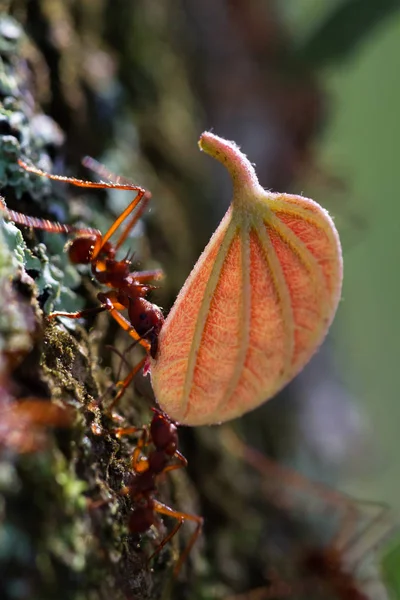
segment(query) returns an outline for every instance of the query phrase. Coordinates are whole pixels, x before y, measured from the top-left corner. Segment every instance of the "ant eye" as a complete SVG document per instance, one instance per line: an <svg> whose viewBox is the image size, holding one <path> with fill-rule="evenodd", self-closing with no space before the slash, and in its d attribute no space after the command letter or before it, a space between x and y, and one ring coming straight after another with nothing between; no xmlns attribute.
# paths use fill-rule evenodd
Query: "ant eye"
<svg viewBox="0 0 400 600"><path fill-rule="evenodd" d="M145 313L141 313L139 317L141 320L145 320L147 318L147 314Z"/></svg>

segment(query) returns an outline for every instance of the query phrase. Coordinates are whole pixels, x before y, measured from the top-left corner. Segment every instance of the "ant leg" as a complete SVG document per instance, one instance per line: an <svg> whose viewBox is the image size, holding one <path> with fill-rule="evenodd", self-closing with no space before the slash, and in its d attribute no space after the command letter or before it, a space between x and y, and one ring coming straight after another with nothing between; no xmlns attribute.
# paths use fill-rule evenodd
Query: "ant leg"
<svg viewBox="0 0 400 600"><path fill-rule="evenodd" d="M149 464L147 458L143 457L142 451L149 443L149 435L147 427L140 428L130 427L122 430L123 434L131 434L139 431L143 431L142 437L139 440L132 454L131 463L132 470L136 473L141 473L145 471L149 468ZM177 450L174 455L180 462L166 467L159 473L161 475L187 466L187 459Z"/></svg>
<svg viewBox="0 0 400 600"><path fill-rule="evenodd" d="M29 165L20 159L19 158L18 164L26 171L49 179L66 183L79 187L98 189L118 189L130 191L136 191L139 193L145 194L146 190L131 183L123 183L102 182L94 182L86 180L83 180L72 177L51 174Z"/></svg>
<svg viewBox="0 0 400 600"><path fill-rule="evenodd" d="M134 215L125 227L118 240L116 243L115 248L117 250L120 248L128 236L130 232L141 217L146 209L148 203L151 198L151 192L146 192L141 196L138 194L134 201L136 207L141 200L142 200L141 204L137 210ZM124 213L116 221L114 232L118 227L127 216L127 215L121 220ZM133 207L129 212L133 211Z"/></svg>
<svg viewBox="0 0 400 600"><path fill-rule="evenodd" d="M149 433L147 428L143 426L142 431L143 431L142 435L133 451L131 458L131 467L134 473L137 474L143 473L149 469L149 462L147 457L143 453L143 449L147 447L149 443Z"/></svg>
<svg viewBox="0 0 400 600"><path fill-rule="evenodd" d="M147 283L148 281L152 281L159 280L164 278L164 273L162 269L154 269L156 270L152 270L136 272L134 274L136 280L141 283Z"/></svg>
<svg viewBox="0 0 400 600"><path fill-rule="evenodd" d="M162 549L174 536L179 530L183 524L184 522L184 518L181 518L174 527L161 542L156 548L152 554L148 557L148 562L158 554Z"/></svg>
<svg viewBox="0 0 400 600"><path fill-rule="evenodd" d="M289 489L304 493L311 491L314 495L322 501L332 506L338 507L351 511L354 505L354 501L342 493L337 491L329 486L318 482L312 481L305 476L290 467L283 465L268 457L258 450L244 443L240 438L232 429L224 428L221 433L223 445L235 456L241 459L262 476L266 482L277 482L282 490L282 492L276 500L281 508L285 500L284 497L283 484ZM275 501L275 494L269 496L267 489L267 494L270 501Z"/></svg>
<svg viewBox="0 0 400 600"><path fill-rule="evenodd" d="M64 224L57 222L30 216L15 211L10 209L6 206L4 198L0 195L0 209L4 214L4 218L5 218L17 224L22 226L45 231L52 233L64 233L68 234L73 233L80 235L95 235L100 239L102 234L99 230L91 228L80 228L70 225Z"/></svg>
<svg viewBox="0 0 400 600"><path fill-rule="evenodd" d="M118 381L120 381L123 364L127 366L129 370L132 370L132 366L128 362L124 355L135 346L138 342L135 340L122 354L118 349L111 345L106 345L105 348L110 350L115 353L120 357L121 361L118 371L116 379ZM103 393L97 401L97 405L100 405L105 397L114 389L116 383L112 383ZM124 435L123 430L125 429L121 428L113 432L117 435Z"/></svg>
<svg viewBox="0 0 400 600"><path fill-rule="evenodd" d="M128 206L114 222L106 233L101 239L97 240L92 252L92 263L96 264L96 259L104 246L115 232L126 219L143 198L142 204L138 210L125 228L118 241L115 247L117 251L127 237L129 232L141 216L151 197L151 193L141 188L122 186L111 184L107 185L103 184L103 187L114 187L118 189L132 189L138 191L137 195Z"/></svg>
<svg viewBox="0 0 400 600"><path fill-rule="evenodd" d="M122 352L118 350L118 349L111 345L106 345L105 347L111 350L120 357L121 361L118 371L117 377L117 381L121 380L120 379L123 364L125 364L130 371L133 368L125 356L132 351L131 350L139 343L139 340L135 340ZM140 337L140 339L144 339L144 336L150 333L154 328L150 328L145 334Z"/></svg>
<svg viewBox="0 0 400 600"><path fill-rule="evenodd" d="M91 170L99 176L115 182L119 184L121 182L126 185L132 185L132 182L128 178L117 175L108 170L106 166L91 157L87 156L83 158L82 163L85 167ZM116 251L120 248L126 239L129 233L143 213L151 196L149 193L144 195L142 204L134 216L125 228L116 244ZM114 232L128 215L123 213L112 227ZM130 213L140 200L140 199L135 199L135 203L134 207L130 207Z"/></svg>
<svg viewBox="0 0 400 600"><path fill-rule="evenodd" d="M118 311L113 302L111 298L107 294L99 293L98 298L104 307L120 326L126 332L135 340L149 352L151 347L150 343L145 340L137 333L135 329L127 319Z"/></svg>
<svg viewBox="0 0 400 600"><path fill-rule="evenodd" d="M120 175L117 175L109 170L106 166L95 159L89 156L85 156L81 161L82 165L96 174L100 177L105 178L116 183L133 184L132 180Z"/></svg>
<svg viewBox="0 0 400 600"><path fill-rule="evenodd" d="M140 360L138 364L132 369L125 379L117 384L120 388L116 396L113 400L109 408L110 412L119 401L135 376L142 368L147 360L147 356L146 356Z"/></svg>
<svg viewBox="0 0 400 600"><path fill-rule="evenodd" d="M200 534L203 526L204 520L202 517L188 513L177 511L154 499L154 507L155 511L161 514L177 519L179 522L172 531L160 544L150 558L154 557L177 532L185 520L189 520L198 524L191 537L187 545L174 568L174 576L177 576L183 564Z"/></svg>
<svg viewBox="0 0 400 600"><path fill-rule="evenodd" d="M138 344L138 340L136 340L126 348L122 354L118 349L111 345L104 346L109 349L115 353L120 357L121 361L118 371L116 379L118 381L120 381L121 377L122 368L124 364L128 367L129 371L131 371L133 367L129 364L125 356L132 348ZM97 401L97 405L100 405L105 397L115 388L115 383L112 383L103 393ZM130 430L136 428L120 428L113 431L118 436L127 435L130 433L136 433Z"/></svg>
<svg viewBox="0 0 400 600"><path fill-rule="evenodd" d="M116 354L121 360L116 379L119 381L121 377L121 374L123 365L127 366L130 371L132 368L131 364L128 361L125 355L129 353L139 342L136 340L131 344L122 352L115 347L111 345L106 345L105 348L110 350Z"/></svg>
<svg viewBox="0 0 400 600"><path fill-rule="evenodd" d="M117 428L113 430L113 432L118 438L122 437L126 435L132 435L139 432L143 432L144 428L142 427L138 427L130 426L132 427L122 428Z"/></svg>
<svg viewBox="0 0 400 600"><path fill-rule="evenodd" d="M113 402L110 408L120 399L135 375L139 367L137 365L133 368L128 362L124 355L132 350L139 342L139 340L134 340L134 342L127 347L122 354L117 348L111 346L107 346L121 358L121 362L119 367L117 376L118 386L122 388ZM119 428L113 431L117 436L128 435L144 428L131 428ZM129 369L128 375L124 380L120 381L120 378L123 364L127 365ZM115 384L110 385L97 402L97 404L100 404L102 400L115 386Z"/></svg>
<svg viewBox="0 0 400 600"><path fill-rule="evenodd" d="M85 317L93 314L97 314L107 309L103 306L98 307L84 309L80 311L72 313L64 312L54 312L47 315L47 319L52 319L57 317L61 317L73 319L77 319Z"/></svg>
<svg viewBox="0 0 400 600"><path fill-rule="evenodd" d="M345 535L340 535L340 540L343 542L341 551L346 554L346 559L355 571L358 567L359 568L367 552L383 544L384 540L392 534L394 529L394 522L393 515L389 506L383 503L373 501L357 500L355 503L355 510L359 505L372 508L376 510L375 514L370 516L367 523L355 532L354 522L351 533L345 542Z"/></svg>
<svg viewBox="0 0 400 600"><path fill-rule="evenodd" d="M343 513L341 516L341 522L339 522L339 528L332 540L330 545L340 551L345 548L347 544L351 544L354 537L357 525L358 509L355 503L351 504L345 504Z"/></svg>
<svg viewBox="0 0 400 600"><path fill-rule="evenodd" d="M53 180L68 183L75 186L80 187L96 189L117 189L137 192L137 196L116 220L105 235L97 239L92 255L92 261L96 258L104 245L120 225L129 215L143 198L146 205L151 196L150 192L146 191L145 189L130 183L94 182L85 180L81 180L76 178L50 174L39 169L33 166L28 165L19 158L18 163L25 171ZM124 239L128 236L129 230L137 220L138 216L131 221L128 231L126 231L121 235L125 235Z"/></svg>
<svg viewBox="0 0 400 600"><path fill-rule="evenodd" d="M181 462L171 465L169 465L163 469L162 473L164 473L183 468L187 467L188 463L187 459L181 454L179 450L176 450L174 457L175 457Z"/></svg>

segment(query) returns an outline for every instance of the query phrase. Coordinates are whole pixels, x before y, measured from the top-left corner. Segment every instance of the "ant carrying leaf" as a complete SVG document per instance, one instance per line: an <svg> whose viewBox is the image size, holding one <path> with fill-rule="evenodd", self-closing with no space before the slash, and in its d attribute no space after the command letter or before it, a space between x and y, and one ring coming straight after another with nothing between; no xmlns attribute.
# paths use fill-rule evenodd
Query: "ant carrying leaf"
<svg viewBox="0 0 400 600"><path fill-rule="evenodd" d="M158 349L158 335L164 319L161 309L147 300L146 296L153 286L149 282L163 277L162 270L144 271L132 271L130 258L117 259L116 254L144 212L151 197L151 193L117 176L118 182L94 182L50 174L28 165L20 160L19 165L28 172L54 180L85 188L130 190L137 192L136 197L113 223L105 234L93 228L82 228L33 217L8 209L3 198L0 198L0 206L5 217L20 225L53 233L75 234L68 246L68 255L73 264L90 264L93 277L101 284L112 290L97 294L101 306L72 313L56 312L47 316L51 319L57 317L76 319L95 313L107 311L126 332L135 340L154 358ZM120 395L114 400L117 401L138 371L142 368L146 361L145 356L121 384ZM87 158L84 162L101 175L113 176L104 167L92 159ZM111 238L118 230L122 228L116 243L111 243ZM129 318L124 317L120 312L126 308Z"/></svg>

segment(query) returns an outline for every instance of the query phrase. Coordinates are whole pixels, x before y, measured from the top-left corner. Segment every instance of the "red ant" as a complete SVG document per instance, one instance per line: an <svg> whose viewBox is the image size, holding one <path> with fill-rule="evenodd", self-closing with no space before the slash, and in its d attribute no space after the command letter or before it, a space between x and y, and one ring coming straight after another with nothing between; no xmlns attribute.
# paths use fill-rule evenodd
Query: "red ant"
<svg viewBox="0 0 400 600"><path fill-rule="evenodd" d="M279 508L296 508L288 499L290 494L304 492L309 498L308 491L325 506L331 505L341 512L339 531L327 546L316 546L310 545L306 548L302 548L296 561L299 580L289 584L283 581L275 572L271 573L269 587L261 587L242 594L231 596L225 600L262 600L297 597L302 592L308 597L315 584L322 591L334 593L341 600L370 600L370 595L361 589L360 581L354 574L368 551L372 551L374 546L380 545L385 537L393 531L393 526L387 506L375 502L357 501L323 484L313 482L294 470L277 463L257 450L248 446L231 430L224 430L223 435L223 442L229 449L262 475L266 480L284 484L280 494L266 492L266 497ZM364 523L360 526L362 515L357 505L364 505L374 509L377 514L364 516ZM381 531L372 531L379 524Z"/></svg>
<svg viewBox="0 0 400 600"><path fill-rule="evenodd" d="M178 449L178 442L177 427L163 412L153 408L154 415L149 427L138 428L134 427L117 429L115 432L118 436L140 432L141 430L142 434L132 454L131 461L132 471L128 485L122 490L122 494L129 495L135 506L129 517L128 529L132 533L141 534L150 529L153 525L160 529L161 522L157 515L165 515L173 518L178 521L172 530L160 543L149 559L153 558L175 535L186 520L194 521L197 525L185 549L181 555L174 569L174 573L176 577L201 532L203 524L203 518L196 515L174 510L154 498L157 491L157 481L160 476L170 471L186 467L188 462ZM144 451L152 446L146 455ZM179 462L171 462L175 459Z"/></svg>
<svg viewBox="0 0 400 600"><path fill-rule="evenodd" d="M162 278L162 270L131 272L131 261L128 255L122 260L116 260L116 254L143 213L151 197L151 193L123 178L114 176L102 165L93 159L86 157L84 164L99 175L117 182L92 182L69 177L49 174L20 160L17 163L26 171L55 181L66 182L79 187L102 189L112 189L131 190L137 192L136 197L114 222L104 236L99 230L88 228L80 228L30 216L8 209L0 196L0 207L7 218L20 225L53 233L73 233L77 236L68 244L68 252L71 262L75 264L90 264L93 276L101 284L113 289L105 293L101 292L97 295L102 306L73 313L57 312L50 314L48 318L63 317L78 319L88 314L107 310L120 326L155 359L158 348L158 336L164 320L161 308L144 298L153 287L147 282ZM135 375L145 365L145 356L120 384L121 388L113 402L113 406L122 395ZM115 245L110 242L110 238L137 207L136 212L127 223ZM124 309L128 310L128 320L119 312Z"/></svg>

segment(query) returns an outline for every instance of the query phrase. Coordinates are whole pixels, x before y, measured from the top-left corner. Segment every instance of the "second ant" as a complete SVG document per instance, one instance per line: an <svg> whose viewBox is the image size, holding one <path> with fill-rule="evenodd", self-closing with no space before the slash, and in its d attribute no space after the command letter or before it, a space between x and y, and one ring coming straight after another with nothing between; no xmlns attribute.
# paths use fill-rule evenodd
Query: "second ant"
<svg viewBox="0 0 400 600"><path fill-rule="evenodd" d="M203 526L203 518L189 513L175 510L156 499L157 489L157 483L161 475L174 470L186 467L188 462L178 449L178 442L177 427L163 412L153 408L154 415L149 426L140 428L135 427L121 428L115 431L118 437L142 432L131 457L131 472L126 486L122 489L121 493L130 497L132 501L133 507L129 517L128 528L131 533L141 534L146 532L153 526L159 530L162 525L160 515L168 516L176 520L176 524L155 549L149 560L155 556L176 534L184 522L188 520L196 523L196 527L174 568L174 576L177 576L183 564L200 534Z"/></svg>

